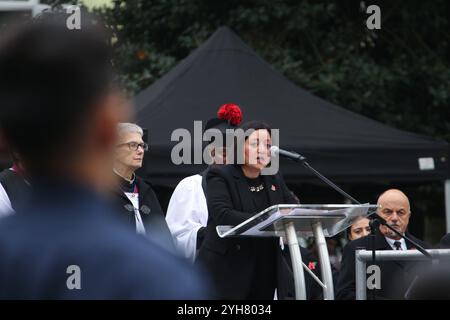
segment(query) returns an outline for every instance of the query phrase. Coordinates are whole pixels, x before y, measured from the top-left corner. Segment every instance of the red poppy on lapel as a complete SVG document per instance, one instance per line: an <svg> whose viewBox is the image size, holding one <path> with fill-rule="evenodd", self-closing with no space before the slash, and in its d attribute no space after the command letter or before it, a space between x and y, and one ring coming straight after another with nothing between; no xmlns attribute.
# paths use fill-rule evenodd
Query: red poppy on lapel
<svg viewBox="0 0 450 320"><path fill-rule="evenodd" d="M275 185L272 185L271 188L272 191L276 191L276 189Z"/></svg>
<svg viewBox="0 0 450 320"><path fill-rule="evenodd" d="M311 270L315 270L316 268L316 263L318 262L309 262L308 264L308 268Z"/></svg>

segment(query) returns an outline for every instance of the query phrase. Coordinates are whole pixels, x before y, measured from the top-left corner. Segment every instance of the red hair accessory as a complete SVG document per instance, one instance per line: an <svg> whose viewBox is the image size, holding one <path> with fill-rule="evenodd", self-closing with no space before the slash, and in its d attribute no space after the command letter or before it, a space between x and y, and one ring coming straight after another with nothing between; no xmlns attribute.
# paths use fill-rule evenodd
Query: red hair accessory
<svg viewBox="0 0 450 320"><path fill-rule="evenodd" d="M219 119L222 119L227 121L231 124L236 126L240 124L242 120L242 112L239 106L235 104L229 103L231 104L224 104L224 105L220 107L217 114Z"/></svg>

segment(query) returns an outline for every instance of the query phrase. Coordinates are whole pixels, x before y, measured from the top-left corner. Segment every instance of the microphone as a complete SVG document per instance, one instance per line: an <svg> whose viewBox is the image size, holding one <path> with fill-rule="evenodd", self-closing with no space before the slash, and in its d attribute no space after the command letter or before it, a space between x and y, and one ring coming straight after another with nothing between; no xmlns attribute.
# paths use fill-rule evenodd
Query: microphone
<svg viewBox="0 0 450 320"><path fill-rule="evenodd" d="M285 150L281 149L280 148L276 146L272 146L270 149L270 151L272 156L277 156L277 155L288 158L295 161L300 162L302 162L306 160L306 158L299 154L298 153Z"/></svg>
<svg viewBox="0 0 450 320"><path fill-rule="evenodd" d="M347 193L342 189L327 178L315 169L306 161L306 158L299 154L294 152L283 150L276 146L272 146L270 149L272 157L277 155L285 157L300 163L314 174L320 179L339 193L344 196L348 199L357 204L361 204L360 202ZM422 253L428 258L432 259L432 256L419 244L405 235L403 235L396 230L383 218L376 213L372 213L371 219L376 220L371 224L374 226L373 231L381 224L385 226L397 235L403 238L414 246Z"/></svg>

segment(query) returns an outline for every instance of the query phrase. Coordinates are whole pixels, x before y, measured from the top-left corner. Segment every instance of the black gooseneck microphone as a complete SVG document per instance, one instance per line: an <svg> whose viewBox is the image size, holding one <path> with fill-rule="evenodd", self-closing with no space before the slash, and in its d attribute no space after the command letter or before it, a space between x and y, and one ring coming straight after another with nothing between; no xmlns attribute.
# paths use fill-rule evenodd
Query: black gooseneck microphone
<svg viewBox="0 0 450 320"><path fill-rule="evenodd" d="M312 167L310 166L305 157L295 152L283 150L276 146L272 146L270 150L272 156L281 156L292 160L301 163L305 167L312 172L319 178L329 186L342 195L348 199L356 204L361 204L361 203L323 175ZM393 232L399 237L403 238L415 247L419 251L431 260L432 256L419 244L405 235L403 235L387 223L387 221L376 213L371 214L371 220L375 220L379 221L371 224L380 224L385 226Z"/></svg>

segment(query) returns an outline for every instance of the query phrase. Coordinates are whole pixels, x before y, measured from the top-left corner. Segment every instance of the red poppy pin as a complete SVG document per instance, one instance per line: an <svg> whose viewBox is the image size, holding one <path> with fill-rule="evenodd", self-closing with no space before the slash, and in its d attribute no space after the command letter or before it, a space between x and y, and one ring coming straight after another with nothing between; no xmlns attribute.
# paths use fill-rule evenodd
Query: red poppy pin
<svg viewBox="0 0 450 320"><path fill-rule="evenodd" d="M276 189L275 185L272 185L271 188L272 191L276 191Z"/></svg>
<svg viewBox="0 0 450 320"><path fill-rule="evenodd" d="M316 262L309 262L308 264L308 268L311 270L315 270L316 268Z"/></svg>

